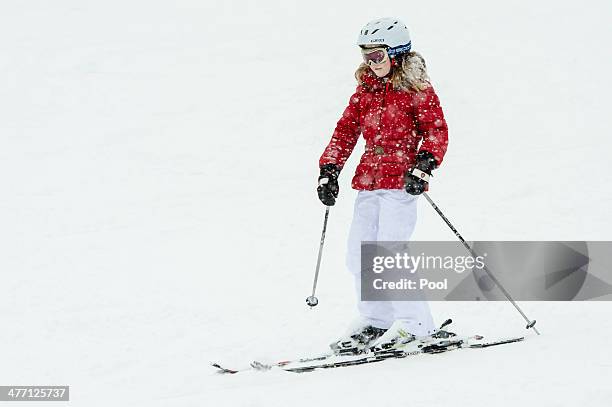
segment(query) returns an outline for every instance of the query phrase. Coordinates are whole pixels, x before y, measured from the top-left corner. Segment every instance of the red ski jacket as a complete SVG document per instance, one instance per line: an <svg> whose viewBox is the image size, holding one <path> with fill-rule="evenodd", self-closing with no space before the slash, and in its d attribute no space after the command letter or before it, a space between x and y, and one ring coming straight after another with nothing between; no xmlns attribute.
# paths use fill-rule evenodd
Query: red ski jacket
<svg viewBox="0 0 612 407"><path fill-rule="evenodd" d="M440 165L446 152L448 141L448 130L438 98L432 86L420 92L395 90L391 83L369 72L364 75L363 85L358 86L336 127L331 139L319 160L319 165L336 164L341 170L353 150L361 132L366 142L365 150L352 180L352 188L359 190L392 189L404 189L404 174L413 167L416 154L420 151L429 151Z"/></svg>

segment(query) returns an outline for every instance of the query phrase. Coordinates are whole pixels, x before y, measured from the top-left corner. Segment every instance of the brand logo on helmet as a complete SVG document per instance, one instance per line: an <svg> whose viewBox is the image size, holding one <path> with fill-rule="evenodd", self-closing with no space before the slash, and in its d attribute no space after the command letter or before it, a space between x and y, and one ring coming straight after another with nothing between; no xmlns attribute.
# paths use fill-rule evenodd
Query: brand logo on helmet
<svg viewBox="0 0 612 407"><path fill-rule="evenodd" d="M374 39L370 40L371 43L382 42L384 42L384 39Z"/></svg>

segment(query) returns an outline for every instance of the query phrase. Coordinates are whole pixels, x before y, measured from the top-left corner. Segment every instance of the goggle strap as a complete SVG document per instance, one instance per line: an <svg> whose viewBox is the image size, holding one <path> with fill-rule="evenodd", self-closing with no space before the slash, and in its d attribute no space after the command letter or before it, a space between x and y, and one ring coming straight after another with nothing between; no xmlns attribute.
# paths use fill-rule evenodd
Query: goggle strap
<svg viewBox="0 0 612 407"><path fill-rule="evenodd" d="M395 47L387 49L387 53L389 57L393 57L400 54L408 52L411 50L411 41L410 41L406 44Z"/></svg>

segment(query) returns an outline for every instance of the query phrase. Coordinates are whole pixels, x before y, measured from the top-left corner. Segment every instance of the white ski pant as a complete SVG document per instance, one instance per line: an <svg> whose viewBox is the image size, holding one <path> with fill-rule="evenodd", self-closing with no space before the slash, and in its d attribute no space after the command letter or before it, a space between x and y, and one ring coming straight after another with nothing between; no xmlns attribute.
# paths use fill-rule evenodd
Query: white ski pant
<svg viewBox="0 0 612 407"><path fill-rule="evenodd" d="M354 213L348 239L347 258L347 268L354 275L358 310L362 318L375 327L387 329L397 320L401 321L403 326L413 334L419 336L434 332L434 325L430 310L426 301L361 301L361 241L408 241L416 225L417 213L417 196L410 195L403 190L391 190L383 189L370 191L359 191L354 206Z"/></svg>

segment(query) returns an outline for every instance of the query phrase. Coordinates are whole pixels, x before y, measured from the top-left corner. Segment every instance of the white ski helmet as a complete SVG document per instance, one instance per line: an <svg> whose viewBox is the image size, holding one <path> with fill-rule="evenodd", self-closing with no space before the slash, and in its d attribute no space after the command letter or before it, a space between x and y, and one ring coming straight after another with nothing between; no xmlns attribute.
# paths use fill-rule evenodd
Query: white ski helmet
<svg viewBox="0 0 612 407"><path fill-rule="evenodd" d="M409 52L411 48L411 40L409 32L406 25L400 20L396 18L382 18L368 22L362 29L358 37L357 45L361 46L368 45L384 45L388 47L387 52L390 57Z"/></svg>

